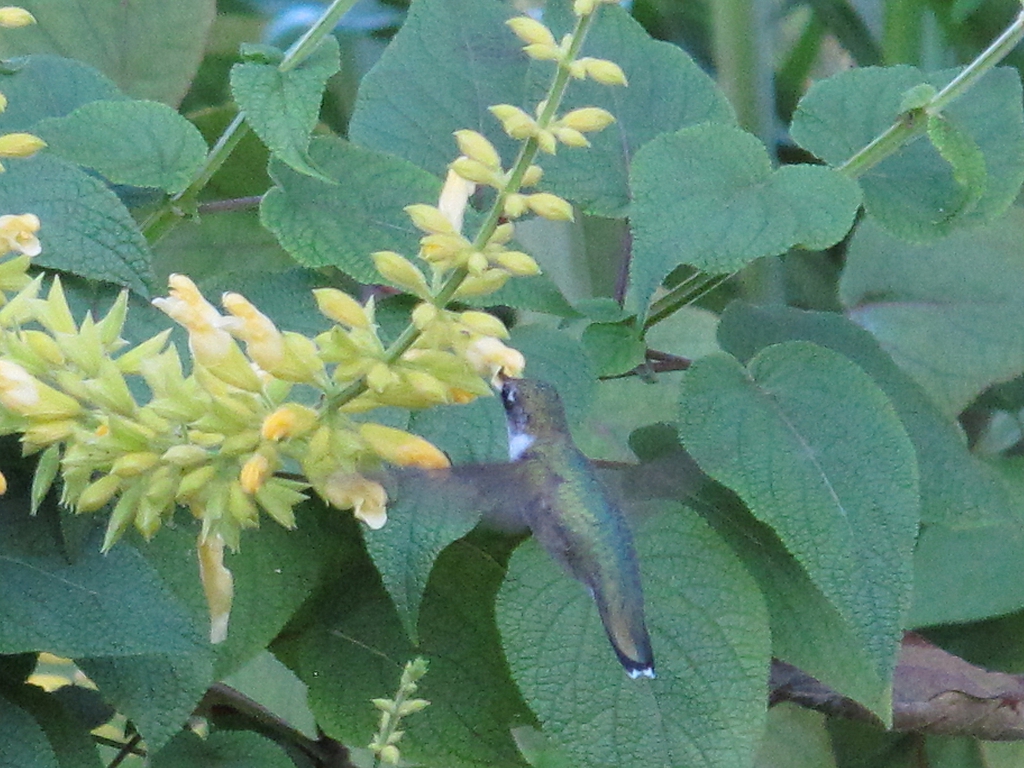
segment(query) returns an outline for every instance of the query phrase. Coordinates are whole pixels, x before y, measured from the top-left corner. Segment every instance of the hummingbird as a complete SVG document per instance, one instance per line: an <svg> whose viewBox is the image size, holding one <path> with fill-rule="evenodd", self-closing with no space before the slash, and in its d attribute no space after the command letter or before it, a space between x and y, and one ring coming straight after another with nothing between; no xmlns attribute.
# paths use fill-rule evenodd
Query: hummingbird
<svg viewBox="0 0 1024 768"><path fill-rule="evenodd" d="M622 511L611 499L592 466L573 441L558 392L546 382L528 379L503 378L501 396L507 418L509 457L520 483L516 505L522 520L548 554L574 578L583 583L594 600L610 643L630 678L655 678L653 655L644 619L644 604L638 560L628 524Z"/></svg>

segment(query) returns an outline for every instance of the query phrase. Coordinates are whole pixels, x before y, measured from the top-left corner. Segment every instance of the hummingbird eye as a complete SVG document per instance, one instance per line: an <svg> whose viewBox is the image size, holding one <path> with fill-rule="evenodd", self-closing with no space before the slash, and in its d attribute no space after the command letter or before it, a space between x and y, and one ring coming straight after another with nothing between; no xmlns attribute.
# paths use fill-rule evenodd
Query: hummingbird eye
<svg viewBox="0 0 1024 768"><path fill-rule="evenodd" d="M516 403L517 393L514 384L510 381L505 381L502 387L501 394L503 402L506 406L510 406Z"/></svg>

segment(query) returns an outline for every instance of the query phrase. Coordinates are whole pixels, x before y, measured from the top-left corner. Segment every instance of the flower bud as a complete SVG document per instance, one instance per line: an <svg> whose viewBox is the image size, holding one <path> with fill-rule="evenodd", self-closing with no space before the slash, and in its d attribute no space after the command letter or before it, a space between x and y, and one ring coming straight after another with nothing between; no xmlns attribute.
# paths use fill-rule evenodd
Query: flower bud
<svg viewBox="0 0 1024 768"><path fill-rule="evenodd" d="M183 468L194 466L209 459L211 454L206 450L198 445L183 444L171 447L161 455L160 460L165 463L175 466Z"/></svg>
<svg viewBox="0 0 1024 768"><path fill-rule="evenodd" d="M143 451L127 453L120 456L112 463L110 474L124 478L134 477L144 473L160 462L160 457L157 453Z"/></svg>
<svg viewBox="0 0 1024 768"><path fill-rule="evenodd" d="M306 484L277 477L271 477L255 492L255 499L271 518L281 526L290 530L296 527L294 512L294 507L308 498L300 489L308 487Z"/></svg>
<svg viewBox="0 0 1024 768"><path fill-rule="evenodd" d="M556 42L550 30L542 23L528 16L518 16L505 21L512 30L524 43L533 44L555 46Z"/></svg>
<svg viewBox="0 0 1024 768"><path fill-rule="evenodd" d="M0 8L0 27L9 28L18 28L37 23L32 14L23 8L12 6Z"/></svg>
<svg viewBox="0 0 1024 768"><path fill-rule="evenodd" d="M509 277L509 273L502 269L490 269L478 276L468 275L456 292L454 298L461 298L482 296L493 293L503 287Z"/></svg>
<svg viewBox="0 0 1024 768"><path fill-rule="evenodd" d="M459 318L460 323L475 333L484 336L493 336L499 338L508 338L508 332L501 320L489 313L480 311L471 310L460 313Z"/></svg>
<svg viewBox="0 0 1024 768"><path fill-rule="evenodd" d="M585 107L570 111L557 121L560 126L571 128L581 132L587 132L600 131L615 121L614 116L606 110L596 107Z"/></svg>
<svg viewBox="0 0 1024 768"><path fill-rule="evenodd" d="M530 165L524 174L521 183L521 187L532 187L537 185L540 181L543 175L543 169L537 165Z"/></svg>
<svg viewBox="0 0 1024 768"><path fill-rule="evenodd" d="M328 318L340 324L350 328L369 328L371 324L370 320L363 306L345 292L332 288L322 288L312 290L320 312Z"/></svg>
<svg viewBox="0 0 1024 768"><path fill-rule="evenodd" d="M294 403L286 403L265 418L261 426L260 434L263 440L278 441L295 437L304 434L313 428L318 423L318 415L313 409Z"/></svg>
<svg viewBox="0 0 1024 768"><path fill-rule="evenodd" d="M456 234L457 232L450 221L437 207L423 204L415 204L404 207L405 211L410 217L414 225L422 231L433 234Z"/></svg>
<svg viewBox="0 0 1024 768"><path fill-rule="evenodd" d="M578 17L588 16L595 11L597 4L597 0L574 0L573 7L574 14Z"/></svg>
<svg viewBox="0 0 1024 768"><path fill-rule="evenodd" d="M420 297L427 297L430 292L424 275L415 265L397 253L390 251L379 251L371 255L376 269L388 282L407 292Z"/></svg>
<svg viewBox="0 0 1024 768"><path fill-rule="evenodd" d="M551 130L537 130L535 136L539 149L547 154L555 155L557 148L557 141Z"/></svg>
<svg viewBox="0 0 1024 768"><path fill-rule="evenodd" d="M556 126L551 129L553 134L558 141L567 146L575 148L584 148L590 146L590 142L581 132L574 129L561 126Z"/></svg>
<svg viewBox="0 0 1024 768"><path fill-rule="evenodd" d="M459 130L454 133L459 148L463 155L480 163L487 168L494 170L500 170L501 166L500 156L488 139L478 132L470 130Z"/></svg>
<svg viewBox="0 0 1024 768"><path fill-rule="evenodd" d="M28 133L11 133L0 136L0 157L19 158L29 158L47 145L41 138Z"/></svg>
<svg viewBox="0 0 1024 768"><path fill-rule="evenodd" d="M463 156L458 158L449 165L450 169L464 179L475 183L500 189L504 183L504 177L500 172L489 167L477 160Z"/></svg>
<svg viewBox="0 0 1024 768"><path fill-rule="evenodd" d="M531 44L524 46L523 50L526 55L534 60L543 61L560 61L564 55L562 49L555 45L539 44Z"/></svg>
<svg viewBox="0 0 1024 768"><path fill-rule="evenodd" d="M601 59L591 58L579 59L576 63L582 65L585 75L604 85L627 86L628 82L623 70L613 62Z"/></svg>
<svg viewBox="0 0 1024 768"><path fill-rule="evenodd" d="M502 251L491 258L495 263L515 276L523 277L536 275L541 273L541 269L532 257L525 253L517 251Z"/></svg>
<svg viewBox="0 0 1024 768"><path fill-rule="evenodd" d="M508 135L515 139L520 140L526 139L536 134L538 127L534 119L521 109L512 105L500 104L489 107L489 111L502 123L503 128Z"/></svg>
<svg viewBox="0 0 1024 768"><path fill-rule="evenodd" d="M108 474L89 484L82 492L75 503L75 509L77 513L87 513L95 511L105 506L121 487L121 478L113 474Z"/></svg>
<svg viewBox="0 0 1024 768"><path fill-rule="evenodd" d="M421 437L397 429L374 423L366 423L359 426L359 434L376 454L390 463L402 466L416 466L429 469L437 469L449 467L450 463L446 455L435 446Z"/></svg>
<svg viewBox="0 0 1024 768"><path fill-rule="evenodd" d="M561 221L574 221L572 205L562 198L550 193L534 193L526 197L526 202L530 209L542 217L550 220Z"/></svg>
<svg viewBox="0 0 1024 768"><path fill-rule="evenodd" d="M240 474L240 482L242 490L247 494L252 495L263 485L272 472L270 460L261 453L256 453L249 458L242 467Z"/></svg>
<svg viewBox="0 0 1024 768"><path fill-rule="evenodd" d="M510 219L518 219L527 211L526 196L519 193L508 194L505 200L503 208L503 215Z"/></svg>

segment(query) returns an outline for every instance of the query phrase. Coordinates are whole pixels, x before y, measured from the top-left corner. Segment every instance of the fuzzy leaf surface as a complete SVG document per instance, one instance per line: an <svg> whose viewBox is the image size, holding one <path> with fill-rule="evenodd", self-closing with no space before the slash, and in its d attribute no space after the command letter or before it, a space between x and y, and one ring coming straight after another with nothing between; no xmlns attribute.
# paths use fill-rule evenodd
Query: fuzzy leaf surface
<svg viewBox="0 0 1024 768"><path fill-rule="evenodd" d="M889 400L862 370L840 354L806 342L787 342L762 349L745 368L729 355L713 355L697 360L682 380L679 428L683 443L705 472L737 493L756 518L770 526L859 639L883 680L891 675L912 587L911 557L919 520L918 473L913 447Z"/></svg>
<svg viewBox="0 0 1024 768"><path fill-rule="evenodd" d="M0 42L0 58L27 53L51 53L86 62L106 74L126 93L138 98L158 100L171 105L178 104L188 89L205 51L206 36L216 13L216 0L180 0L170 3L159 0L139 0L129 3L93 2L89 0L26 0L18 4L34 14L38 23L12 34L5 34Z"/></svg>
<svg viewBox="0 0 1024 768"><path fill-rule="evenodd" d="M205 768L248 768L255 765L261 768L291 768L294 764L282 748L271 740L259 734L251 732L230 732L224 731L213 733L204 739L189 730L183 730L162 749L152 756L149 764L154 768L194 768L198 766Z"/></svg>
<svg viewBox="0 0 1024 768"><path fill-rule="evenodd" d="M956 233L927 245L910 245L883 231L879 225L865 221L851 240L847 261L840 283L840 298L850 319L870 332L891 358L923 388L948 418L954 417L982 391L994 383L1009 380L1024 371L1024 339L1018 331L1024 322L1024 263L1020 258L1020 243L1024 233L1024 211L1012 208L1005 216L987 227Z"/></svg>
<svg viewBox="0 0 1024 768"><path fill-rule="evenodd" d="M1021 107L1021 83L1016 70L1007 67L991 70L966 93L943 109L943 117L956 132L956 149L947 140L945 150L956 163L951 164L925 135L915 139L859 177L867 213L893 235L912 242L932 241L957 229L993 221L1004 212L1016 196L1024 179L1024 118ZM847 71L812 85L795 111L790 133L798 144L833 166L839 166L893 124L898 117L905 92L925 82L941 88L958 73L951 70L929 73L903 65L891 67L867 67ZM957 176L969 170L975 186L959 182ZM984 191L978 185L980 161L984 166Z"/></svg>
<svg viewBox="0 0 1024 768"><path fill-rule="evenodd" d="M773 171L765 147L753 136L735 127L705 124L658 137L638 152L631 170L634 199L631 218L634 241L626 308L642 314L661 281L679 264L688 264L708 272L722 273L735 271L758 257L779 254L794 246L821 249L833 244L847 234L861 200L856 183L827 167L792 164Z"/></svg>
<svg viewBox="0 0 1024 768"><path fill-rule="evenodd" d="M611 650L593 601L582 586L567 576L532 539L513 554L497 606L498 622L512 675L549 736L581 766L698 766L717 767L749 765L764 725L764 689L769 659L769 635L766 612L757 586L718 536L690 510L675 506L658 511L636 528L636 545L644 577L645 608L656 661L657 680L629 679Z"/></svg>
<svg viewBox="0 0 1024 768"><path fill-rule="evenodd" d="M96 171L112 183L159 188L171 194L184 190L205 160L207 147L200 133L190 122L166 105L150 101L119 100L115 101L96 101L80 106L68 116L46 120L35 127L34 132L47 142L50 151L65 159Z"/></svg>
<svg viewBox="0 0 1024 768"><path fill-rule="evenodd" d="M436 205L440 185L437 179L403 160L354 146L339 139L323 138L314 140L309 147L310 158L318 169L335 183L327 183L294 170L278 160L271 161L270 171L276 185L265 195L261 205L261 220L297 262L308 267L334 266L360 281L373 282L380 280L369 254L377 250L393 250L411 257L418 252L419 233L402 209L415 202Z"/></svg>
<svg viewBox="0 0 1024 768"><path fill-rule="evenodd" d="M310 163L307 153L311 133L318 119L324 88L328 79L339 70L339 47L336 38L327 35L307 59L288 71L282 71L277 64L246 61L235 64L231 71L231 84L232 94L250 126L274 155L297 172L326 181L326 177Z"/></svg>

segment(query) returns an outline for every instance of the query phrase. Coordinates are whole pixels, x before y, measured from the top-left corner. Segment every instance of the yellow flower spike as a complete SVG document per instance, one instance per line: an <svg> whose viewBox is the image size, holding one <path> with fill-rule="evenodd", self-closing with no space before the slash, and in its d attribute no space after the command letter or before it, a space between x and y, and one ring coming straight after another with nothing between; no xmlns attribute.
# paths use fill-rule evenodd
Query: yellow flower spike
<svg viewBox="0 0 1024 768"><path fill-rule="evenodd" d="M432 234L459 234L447 216L437 207L424 204L413 204L404 208L415 226L422 231Z"/></svg>
<svg viewBox="0 0 1024 768"><path fill-rule="evenodd" d="M200 536L197 542L197 548L200 572L200 576L207 602L210 620L210 644L217 644L226 640L233 597L233 577L231 572L224 564L224 538L218 534L209 537Z"/></svg>
<svg viewBox="0 0 1024 768"><path fill-rule="evenodd" d="M571 204L562 198L550 193L534 193L526 197L526 202L530 209L543 218L558 221L574 221L574 216Z"/></svg>
<svg viewBox="0 0 1024 768"><path fill-rule="evenodd" d="M527 44L545 45L556 46L556 42L550 30L542 23L526 15L512 18L505 22L520 39Z"/></svg>
<svg viewBox="0 0 1024 768"><path fill-rule="evenodd" d="M468 157L463 156L458 158L449 165L450 170L466 181L499 189L504 186L505 179L502 173L489 167L478 161Z"/></svg>
<svg viewBox="0 0 1024 768"><path fill-rule="evenodd" d="M89 484L82 492L74 503L76 513L82 514L97 511L106 505L120 489L122 484L122 479L115 474L108 474Z"/></svg>
<svg viewBox="0 0 1024 768"><path fill-rule="evenodd" d="M558 120L558 125L582 132L591 132L600 131L616 121L614 116L606 110L596 107L585 107L570 111Z"/></svg>
<svg viewBox="0 0 1024 768"><path fill-rule="evenodd" d="M27 133L8 133L0 136L0 157L11 158L28 158L47 146L46 142L34 135Z"/></svg>
<svg viewBox="0 0 1024 768"><path fill-rule="evenodd" d="M494 170L501 170L501 159L497 151L488 139L478 132L464 129L453 132L459 149L467 158L477 161L487 168Z"/></svg>
<svg viewBox="0 0 1024 768"><path fill-rule="evenodd" d="M345 292L332 288L313 289L313 294L320 312L327 318L348 328L361 328L366 329L371 326L371 322L364 307L352 297Z"/></svg>
<svg viewBox="0 0 1024 768"><path fill-rule="evenodd" d="M575 148L585 148L591 146L590 142L580 131L570 128L560 126L556 126L551 129L552 134L558 141L567 146Z"/></svg>
<svg viewBox="0 0 1024 768"><path fill-rule="evenodd" d="M521 277L537 275L541 273L540 267L532 257L525 253L517 251L502 251L491 258L495 263L513 275Z"/></svg>
<svg viewBox="0 0 1024 768"><path fill-rule="evenodd" d="M313 409L294 403L286 403L265 418L261 426L260 432L262 439L275 442L300 436L309 432L318 424L319 416Z"/></svg>
<svg viewBox="0 0 1024 768"><path fill-rule="evenodd" d="M30 257L37 255L41 252L41 244L35 234L42 228L39 218L33 214L22 214L20 215L6 215L0 216L0 252L17 252Z"/></svg>
<svg viewBox="0 0 1024 768"><path fill-rule="evenodd" d="M492 314L480 311L471 310L459 313L459 322L472 331L480 335L501 338L508 338L509 334L503 322Z"/></svg>
<svg viewBox="0 0 1024 768"><path fill-rule="evenodd" d="M499 339L491 337L482 337L471 342L464 353L467 360L481 376L489 378L493 386L497 388L501 383L501 377L514 378L521 377L525 364L525 359L520 352L503 344Z"/></svg>
<svg viewBox="0 0 1024 768"><path fill-rule="evenodd" d="M359 426L359 434L376 454L390 463L402 466L415 466L427 469L439 469L449 467L450 462L445 454L435 446L423 438L401 430L374 423L364 423Z"/></svg>
<svg viewBox="0 0 1024 768"><path fill-rule="evenodd" d="M524 174L521 182L521 186L526 188L536 186L540 181L543 175L543 169L537 165L530 165Z"/></svg>
<svg viewBox="0 0 1024 768"><path fill-rule="evenodd" d="M387 521L386 512L387 494L383 486L356 473L338 471L328 477L322 488L318 489L324 499L339 509L353 509L355 517L374 530L382 528Z"/></svg>
<svg viewBox="0 0 1024 768"><path fill-rule="evenodd" d="M256 453L251 456L242 467L239 478L242 490L247 494L252 495L260 488L271 475L273 470L269 458L261 453Z"/></svg>
<svg viewBox="0 0 1024 768"><path fill-rule="evenodd" d="M462 283L453 298L462 298L484 296L495 292L504 286L510 276L508 272L502 269L491 269L478 276L469 275Z"/></svg>
<svg viewBox="0 0 1024 768"><path fill-rule="evenodd" d="M124 454L116 459L111 466L110 473L122 478L134 477L143 474L158 464L161 456L153 452L144 451Z"/></svg>
<svg viewBox="0 0 1024 768"><path fill-rule="evenodd" d="M603 85L616 86L627 86L628 82L623 70L616 64L610 61L596 58L584 57L576 61L573 65L578 65L586 76Z"/></svg>
<svg viewBox="0 0 1024 768"><path fill-rule="evenodd" d="M460 233L463 226L464 214L470 198L475 191L476 185L473 181L462 177L452 170L448 170L439 198L438 209L446 219L450 222L455 234Z"/></svg>
<svg viewBox="0 0 1024 768"><path fill-rule="evenodd" d="M392 251L381 251L371 254L376 269L388 282L406 292L421 297L427 297L430 293L425 276L416 266L402 256Z"/></svg>
<svg viewBox="0 0 1024 768"><path fill-rule="evenodd" d="M499 104L488 108L491 113L500 121L506 133L514 139L519 140L527 139L535 135L539 131L536 121L520 108L507 104Z"/></svg>
<svg viewBox="0 0 1024 768"><path fill-rule="evenodd" d="M22 8L14 6L8 6L4 7L0 7L0 27L11 28L18 28L30 25L36 23L36 20L32 14L26 10Z"/></svg>
<svg viewBox="0 0 1024 768"><path fill-rule="evenodd" d="M520 193L514 193L508 195L505 200L503 210L504 216L510 219L519 219L528 209L526 201L526 196Z"/></svg>

